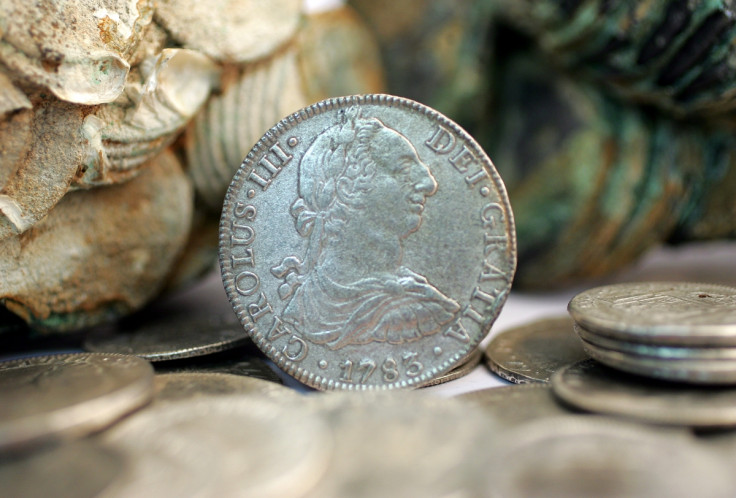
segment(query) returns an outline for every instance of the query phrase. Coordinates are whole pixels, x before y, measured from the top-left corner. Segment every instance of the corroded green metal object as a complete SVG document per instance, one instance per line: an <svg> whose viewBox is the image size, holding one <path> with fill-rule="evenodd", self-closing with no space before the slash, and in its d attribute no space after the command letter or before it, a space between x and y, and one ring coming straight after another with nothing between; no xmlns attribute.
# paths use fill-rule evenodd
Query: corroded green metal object
<svg viewBox="0 0 736 498"><path fill-rule="evenodd" d="M736 168L733 109L736 105L736 20L733 2L722 0L479 0L472 21L456 13L465 58L474 57L481 65L476 98L469 100L453 86L451 79L434 79L436 93L443 95L443 108L466 127L487 149L507 185L517 224L519 265L515 284L526 287L554 287L609 274L632 262L650 248L662 243L736 236ZM448 0L418 0L410 5L388 5L380 17L371 12L372 19L399 19L412 8L419 12L408 30L418 39L404 46L379 34L388 74L405 74L398 55L411 54L416 64L431 68L443 32L421 29L432 15L455 4ZM412 96L413 86L389 78L389 92ZM445 60L442 66L463 73L461 63ZM457 12L470 12L467 2Z"/></svg>
<svg viewBox="0 0 736 498"><path fill-rule="evenodd" d="M365 18L378 40L386 70L387 84L392 93L410 98L430 106L459 120L474 120L482 118L484 107L482 103L487 95L485 67L491 58L490 46L486 42L492 19L493 2L473 0L406 0L399 2L392 0L349 0L350 4Z"/></svg>
<svg viewBox="0 0 736 498"><path fill-rule="evenodd" d="M633 261L648 249L670 238L677 231L691 239L708 231L701 221L706 209L714 203L710 195L716 188L733 190L734 184L722 186L718 180L733 168L734 137L728 130L674 121L647 109L627 104L588 85L580 83L544 64L532 53L518 54L505 65L497 86L500 105L493 121L494 139L489 148L509 186L512 205L517 219L520 265L516 282L525 286L553 287L581 279L608 274ZM722 236L727 235L726 220L721 216L714 221ZM720 198L720 208L730 200Z"/></svg>
<svg viewBox="0 0 736 498"><path fill-rule="evenodd" d="M733 2L726 0L659 0L653 1L631 0L548 0L536 1L500 0L501 12L516 25L531 35L545 53L566 67L619 94L627 100L654 105L679 115L699 114L708 115L730 112L736 105L733 84L736 74L736 21Z"/></svg>

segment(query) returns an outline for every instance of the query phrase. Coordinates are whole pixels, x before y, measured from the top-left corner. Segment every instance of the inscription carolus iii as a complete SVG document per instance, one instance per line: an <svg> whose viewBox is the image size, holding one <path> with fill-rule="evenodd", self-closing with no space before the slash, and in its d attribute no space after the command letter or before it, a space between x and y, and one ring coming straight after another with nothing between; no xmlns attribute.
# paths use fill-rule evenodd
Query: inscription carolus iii
<svg viewBox="0 0 736 498"><path fill-rule="evenodd" d="M254 342L280 367L303 382L321 389L364 389L421 386L455 366L473 350L488 331L505 300L515 268L516 254L513 220L503 184L483 151L462 129L437 112L408 100L380 94L327 100L286 117L261 139L244 161L229 188L221 219L220 256L224 284L235 310Z"/></svg>
<svg viewBox="0 0 736 498"><path fill-rule="evenodd" d="M279 289L280 298L289 300L282 318L310 341L336 350L348 344L364 344L377 341L399 344L437 333L452 320L461 306L431 285L426 278L401 265L403 256L403 240L420 226L426 198L437 191L437 182L406 137L374 118L359 118L359 108L353 107L340 113L341 122L322 133L313 141L300 162L298 178L299 197L290 207L297 231L309 241L304 257L289 256L270 271L285 282Z"/></svg>

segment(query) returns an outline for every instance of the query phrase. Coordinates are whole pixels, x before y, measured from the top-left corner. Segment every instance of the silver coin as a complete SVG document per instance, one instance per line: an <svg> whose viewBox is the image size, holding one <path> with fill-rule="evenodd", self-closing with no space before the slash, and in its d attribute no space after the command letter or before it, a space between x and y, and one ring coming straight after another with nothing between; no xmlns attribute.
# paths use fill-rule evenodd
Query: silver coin
<svg viewBox="0 0 736 498"><path fill-rule="evenodd" d="M220 261L224 286L235 311L259 348L281 368L303 383L322 390L337 389L355 390L421 387L464 360L488 332L508 294L517 259L513 218L503 184L487 156L466 132L439 113L410 100L383 95L365 95L326 100L287 117L266 133L246 157L227 191L220 227Z"/></svg>
<svg viewBox="0 0 736 498"><path fill-rule="evenodd" d="M639 375L672 381L696 384L736 384L736 360L728 360L665 359L634 355L600 347L587 341L583 341L583 346L589 356L613 368Z"/></svg>
<svg viewBox="0 0 736 498"><path fill-rule="evenodd" d="M685 431L664 430L653 427L623 422L605 417L583 417L579 416L538 420L524 424L505 433L493 447L494 460L488 469L497 496L532 497L607 497L696 496L721 497L733 495L735 482L730 478L730 469L714 456L700 448L690 434Z"/></svg>
<svg viewBox="0 0 736 498"><path fill-rule="evenodd" d="M530 383L526 384L485 389L468 393L458 396L459 399L477 406L483 410L493 422L497 424L504 431L509 428L534 420L575 414L576 412L559 402L553 394L550 384Z"/></svg>
<svg viewBox="0 0 736 498"><path fill-rule="evenodd" d="M559 370L552 378L552 387L555 395L565 402L580 409L592 412L626 417L664 425L674 425L698 427L725 427L736 426L736 388L715 386L691 386L645 378L617 371L601 364L594 360L586 360Z"/></svg>
<svg viewBox="0 0 736 498"><path fill-rule="evenodd" d="M423 387L438 385L462 378L472 372L480 362L483 356L483 351L480 349L476 349L464 360L457 366L451 370L437 377Z"/></svg>
<svg viewBox="0 0 736 498"><path fill-rule="evenodd" d="M626 340L659 344L714 346L722 345L736 346L736 288L718 285L684 282L643 282L618 284L594 288L580 293L570 301L568 309L574 320L588 330Z"/></svg>
<svg viewBox="0 0 736 498"><path fill-rule="evenodd" d="M517 384L536 382L547 383L553 373L562 367L587 358L579 339L574 332L572 320L567 316L543 319L499 333L491 341L486 349L485 356L488 367L501 378Z"/></svg>
<svg viewBox="0 0 736 498"><path fill-rule="evenodd" d="M299 409L299 405L291 405L250 396L211 396L161 403L138 413L103 434L103 442L125 454L128 467L110 486L104 496L257 496L261 497L302 496L322 477L331 456L332 444L330 434L321 419Z"/></svg>
<svg viewBox="0 0 736 498"><path fill-rule="evenodd" d="M166 313L156 317L151 317L134 327L133 331L107 331L89 336L84 343L84 348L89 351L128 354L135 355L153 362L172 360L206 355L237 347L249 342L249 338L232 313L211 314L205 310L179 313Z"/></svg>
<svg viewBox="0 0 736 498"><path fill-rule="evenodd" d="M132 356L88 353L33 357L0 363L0 450L13 449L51 439L79 437L104 428L148 402L153 394L153 370L150 364L144 360Z"/></svg>
<svg viewBox="0 0 736 498"><path fill-rule="evenodd" d="M245 394L276 398L298 395L295 391L279 384L255 378L223 373L195 372L182 372L178 373L157 374L154 379L156 401L170 401L204 396L223 395L236 395Z"/></svg>
<svg viewBox="0 0 736 498"><path fill-rule="evenodd" d="M335 449L325 477L309 496L324 498L349 496L354 498L388 496L446 497L451 496L490 496L491 484L487 479L487 467L490 457L487 448L498 436L498 430L477 408L453 399L438 399L422 392L402 393L318 393L308 396L310 409L325 419L333 434Z"/></svg>
<svg viewBox="0 0 736 498"><path fill-rule="evenodd" d="M676 361L681 360L727 360L736 361L736 347L694 347L670 345L659 345L626 341L595 333L575 324L574 329L581 339L595 346L621 352L627 355L649 357Z"/></svg>
<svg viewBox="0 0 736 498"><path fill-rule="evenodd" d="M279 384L283 384L282 380L269 366L266 360L253 355L253 351L245 350L245 348L237 348L221 353L169 362L160 362L155 365L157 373L201 372L206 373L223 373L255 378Z"/></svg>
<svg viewBox="0 0 736 498"><path fill-rule="evenodd" d="M7 456L0 459L0 486L3 496L12 497L35 497L76 498L97 497L124 468L124 460L118 452L88 440L84 440L64 444L22 455Z"/></svg>

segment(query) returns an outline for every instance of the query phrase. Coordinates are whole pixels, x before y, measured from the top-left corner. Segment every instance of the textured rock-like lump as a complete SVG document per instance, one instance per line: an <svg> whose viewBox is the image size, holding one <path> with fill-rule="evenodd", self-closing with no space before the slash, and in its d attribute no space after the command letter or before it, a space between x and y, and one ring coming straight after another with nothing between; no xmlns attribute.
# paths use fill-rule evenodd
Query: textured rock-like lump
<svg viewBox="0 0 736 498"><path fill-rule="evenodd" d="M0 61L13 72L13 77L28 83L45 86L62 100L80 104L98 104L112 101L122 92L129 67L127 59L136 48L143 29L152 19L152 0L69 0L62 2L43 0L33 2L8 0L0 3L0 18L3 22L0 44Z"/></svg>
<svg viewBox="0 0 736 498"><path fill-rule="evenodd" d="M142 306L158 292L175 259L186 241L191 222L193 198L192 188L173 153L165 151L151 162L138 177L124 184L68 194L45 219L23 234L0 241L0 301L36 327L58 330L73 330L128 313Z"/></svg>
<svg viewBox="0 0 736 498"><path fill-rule="evenodd" d="M301 17L301 0L216 0L205 2L198 0L161 0L157 3L156 12L157 21L178 41L186 48L198 50L219 61L242 63L252 61L271 53L295 34Z"/></svg>

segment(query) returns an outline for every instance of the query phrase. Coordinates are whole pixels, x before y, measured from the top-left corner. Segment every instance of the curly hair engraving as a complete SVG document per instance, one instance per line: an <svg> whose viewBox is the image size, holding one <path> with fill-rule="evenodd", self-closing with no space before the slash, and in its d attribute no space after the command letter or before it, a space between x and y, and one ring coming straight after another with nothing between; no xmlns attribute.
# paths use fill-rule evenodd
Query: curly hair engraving
<svg viewBox="0 0 736 498"><path fill-rule="evenodd" d="M455 317L460 305L437 290L422 276L401 265L404 239L419 228L426 198L436 192L437 182L408 139L376 118L361 118L356 107L340 112L340 121L320 134L307 149L299 164L298 197L290 207L296 230L308 241L304 257L288 256L270 271L284 282L279 287L280 299L289 300L282 318L309 340L336 350L348 344L364 344L375 341L396 344L415 340L438 332Z"/></svg>

